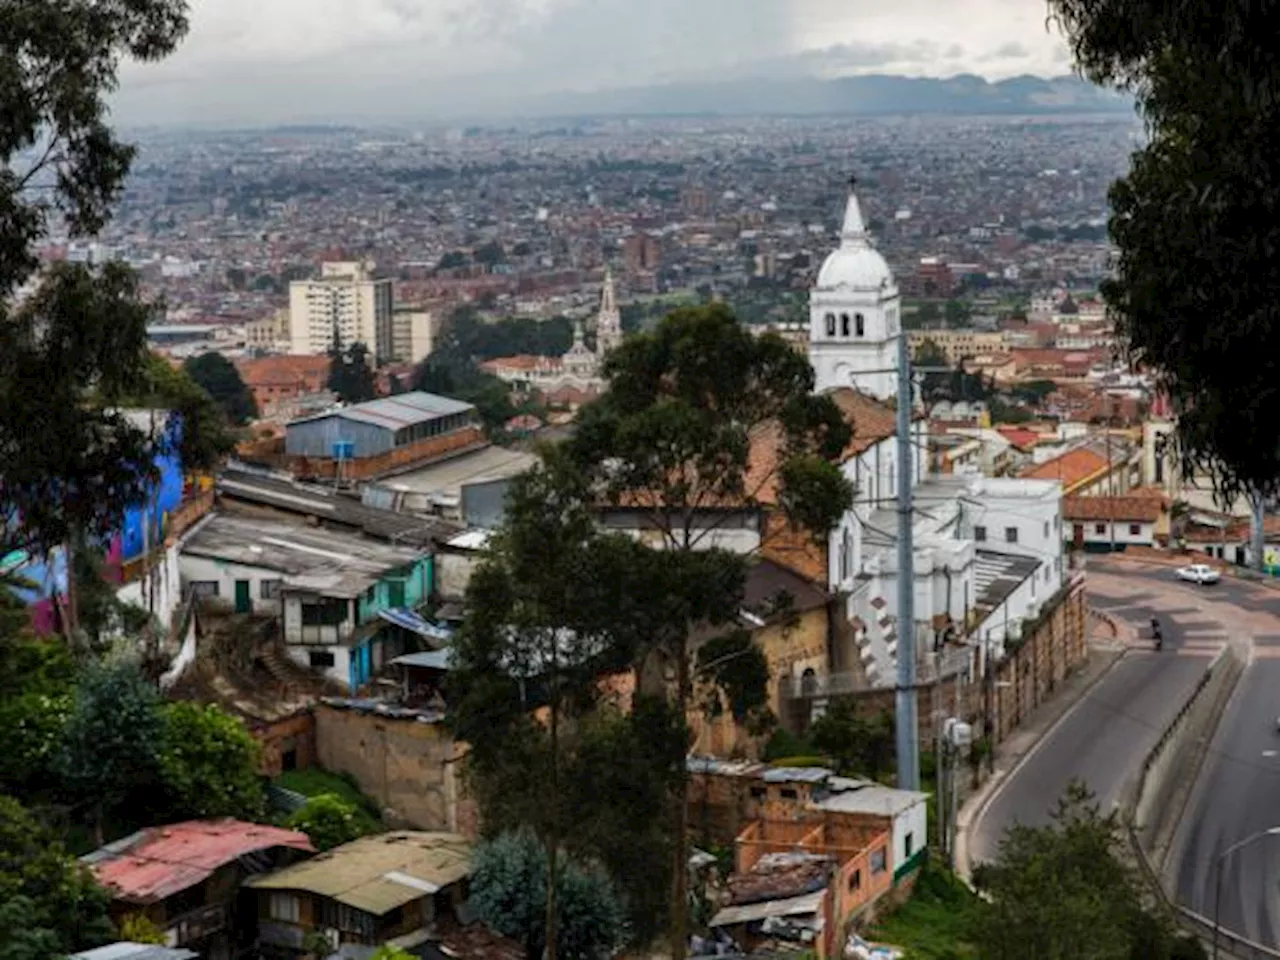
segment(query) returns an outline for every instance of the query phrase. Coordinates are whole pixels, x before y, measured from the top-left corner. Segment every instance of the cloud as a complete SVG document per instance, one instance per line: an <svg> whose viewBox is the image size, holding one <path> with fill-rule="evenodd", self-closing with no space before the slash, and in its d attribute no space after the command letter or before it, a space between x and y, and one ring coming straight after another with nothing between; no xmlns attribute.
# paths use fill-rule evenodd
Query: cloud
<svg viewBox="0 0 1280 960"><path fill-rule="evenodd" d="M884 72L937 76L971 71L990 76L1061 70L1060 41L1045 34L1042 12L1026 0L904 0L874 7L846 0L192 0L192 30L176 55L157 65L126 65L115 107L124 121L176 122L195 117L211 123L404 118L515 107L526 96L563 91L586 91L681 80Z"/></svg>
<svg viewBox="0 0 1280 960"><path fill-rule="evenodd" d="M1017 42L1009 42L1003 44L995 49L981 55L976 60L980 63L990 63L1002 60L1017 59L1026 59L1032 55L1032 51L1024 44Z"/></svg>

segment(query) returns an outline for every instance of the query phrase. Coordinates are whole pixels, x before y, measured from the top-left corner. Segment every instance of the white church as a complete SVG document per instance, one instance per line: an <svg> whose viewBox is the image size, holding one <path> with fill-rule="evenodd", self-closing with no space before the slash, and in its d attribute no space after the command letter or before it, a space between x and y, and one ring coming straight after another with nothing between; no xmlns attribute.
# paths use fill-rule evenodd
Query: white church
<svg viewBox="0 0 1280 960"><path fill-rule="evenodd" d="M864 671L874 686L895 683L897 647L897 486L900 475L896 437L896 402L903 391L896 370L901 330L901 298L891 270L869 237L856 194L850 189L838 247L824 261L810 296L809 357L815 372L815 389L829 394L854 422L854 440L841 467L855 489L855 503L828 540L827 588L845 597ZM1058 482L963 475L927 476L927 423L921 410L913 417L914 585L917 649L926 665L948 636L966 641L967 647L951 646L951 656L968 656L973 670L981 669L981 658L1002 656L1006 640L1017 639L1020 629L1062 585L1065 573L1061 511L1062 489ZM807 665L796 664L797 680ZM913 409L921 409L912 390Z"/></svg>
<svg viewBox="0 0 1280 960"><path fill-rule="evenodd" d="M844 601L864 675L873 686L892 686L897 679L897 492L901 473L896 438L896 406L901 390L897 373L897 353L902 336L900 295L891 270L868 234L856 194L850 190L838 246L824 261L811 294L807 349L818 392L829 394L853 426L853 439L844 452L840 467L855 489L854 503L828 538L824 557L807 534L763 536L758 510L732 510L732 518L706 511L691 518L691 531L700 545L768 556L824 584ZM999 659L1021 630L1062 587L1066 575L1061 514L1062 486L1056 481L983 477L980 473L927 476L928 423L914 391L908 391L913 408L911 483L913 487L914 618L921 679L927 679L930 669L968 669L970 677L982 674L986 658ZM605 524L658 546L664 542L660 532L646 528L641 512L612 507L603 517ZM800 686L828 671L825 653L791 664L791 681ZM775 460L765 433L751 456L760 465Z"/></svg>

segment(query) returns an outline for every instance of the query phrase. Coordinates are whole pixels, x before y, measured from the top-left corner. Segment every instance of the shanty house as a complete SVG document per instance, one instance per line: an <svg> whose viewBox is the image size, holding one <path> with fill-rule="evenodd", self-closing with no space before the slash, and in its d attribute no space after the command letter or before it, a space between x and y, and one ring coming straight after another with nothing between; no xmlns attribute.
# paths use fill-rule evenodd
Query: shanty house
<svg viewBox="0 0 1280 960"><path fill-rule="evenodd" d="M328 677L355 690L364 685L387 661L409 649L403 631L423 635L429 628L415 610L431 596L433 572L432 555L422 550L390 544L352 533L235 515L219 515L209 519L185 541L181 561L184 580L198 595L240 613L255 613L279 617L286 650L295 662L324 672Z"/></svg>
<svg viewBox="0 0 1280 960"><path fill-rule="evenodd" d="M110 915L117 924L127 915L142 914L165 931L169 946L191 948L207 960L226 960L237 955L241 941L253 935L252 911L239 910L239 891L246 878L289 864L314 852L309 838L300 832L227 819L187 822L145 829L105 846L81 858L111 896Z"/></svg>
<svg viewBox="0 0 1280 960"><path fill-rule="evenodd" d="M319 934L336 951L346 945L417 947L437 933L438 923L456 918L457 908L464 902L466 882L471 872L471 846L457 834L403 831L363 837L275 873L255 877L250 884L257 896L259 955L268 960L295 960L310 952L306 946Z"/></svg>

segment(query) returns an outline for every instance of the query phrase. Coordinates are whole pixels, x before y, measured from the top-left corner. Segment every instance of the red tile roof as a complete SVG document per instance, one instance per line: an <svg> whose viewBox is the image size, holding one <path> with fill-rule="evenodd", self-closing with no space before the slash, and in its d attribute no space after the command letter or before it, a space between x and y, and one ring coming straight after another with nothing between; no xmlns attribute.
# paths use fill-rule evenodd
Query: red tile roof
<svg viewBox="0 0 1280 960"><path fill-rule="evenodd" d="M1022 478L1053 480L1060 480L1066 492L1094 475L1107 469L1108 461L1104 456L1086 448L1077 448L1051 460L1028 469L1021 474Z"/></svg>
<svg viewBox="0 0 1280 960"><path fill-rule="evenodd" d="M1007 426L997 428L997 431L1015 447L1021 450L1029 449L1037 444L1041 438L1040 434L1031 430Z"/></svg>
<svg viewBox="0 0 1280 960"><path fill-rule="evenodd" d="M305 852L315 852L309 838L301 832L228 819L193 821L146 829L90 854L86 859L96 878L116 899L136 904L155 903L200 883L220 868L247 854L277 847L286 847Z"/></svg>
<svg viewBox="0 0 1280 960"><path fill-rule="evenodd" d="M1070 521L1114 520L1153 523L1158 520L1162 512L1162 502L1157 497L1136 496L1102 497L1074 496L1065 498L1063 504L1063 518Z"/></svg>

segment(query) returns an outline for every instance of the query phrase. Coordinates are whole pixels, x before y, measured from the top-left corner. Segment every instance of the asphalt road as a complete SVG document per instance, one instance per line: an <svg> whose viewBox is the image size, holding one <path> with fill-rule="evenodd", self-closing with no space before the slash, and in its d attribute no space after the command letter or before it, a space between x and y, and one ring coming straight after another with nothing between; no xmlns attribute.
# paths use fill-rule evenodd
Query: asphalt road
<svg viewBox="0 0 1280 960"><path fill-rule="evenodd" d="M1164 652L1133 652L1117 663L1045 737L997 793L973 827L969 843L970 859L973 864L994 858L1001 835L1016 822L1036 827L1045 823L1072 778L1084 781L1107 810L1116 802L1127 778L1133 775L1204 670L1208 656L1177 656L1173 651L1177 637L1166 627Z"/></svg>
<svg viewBox="0 0 1280 960"><path fill-rule="evenodd" d="M1243 676L1222 719L1181 827L1182 852L1176 884L1180 901L1210 919L1214 917L1216 863L1225 848L1250 835L1280 825L1280 736L1275 727L1280 711L1280 660L1269 657L1268 650L1280 651L1280 636L1255 638L1254 661ZM1280 947L1280 836L1269 836L1245 846L1222 861L1221 922L1223 926L1265 946Z"/></svg>
<svg viewBox="0 0 1280 960"><path fill-rule="evenodd" d="M1180 584L1169 570L1095 561L1089 566L1090 603L1138 626L1142 637L1147 637L1150 617L1156 613L1163 624L1164 650L1133 649L1094 686L1083 700L1063 717L993 797L969 836L971 862L993 859L1005 829L1017 822L1035 826L1045 823L1070 780L1084 780L1106 809L1112 806L1202 674L1207 663L1229 636L1251 631L1253 624L1242 621L1239 610L1259 603L1258 588L1230 580L1208 588ZM1280 837L1276 838L1275 852L1280 865ZM1280 614L1280 593L1273 593L1274 601ZM1280 823L1280 805L1273 806Z"/></svg>

